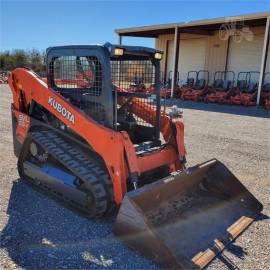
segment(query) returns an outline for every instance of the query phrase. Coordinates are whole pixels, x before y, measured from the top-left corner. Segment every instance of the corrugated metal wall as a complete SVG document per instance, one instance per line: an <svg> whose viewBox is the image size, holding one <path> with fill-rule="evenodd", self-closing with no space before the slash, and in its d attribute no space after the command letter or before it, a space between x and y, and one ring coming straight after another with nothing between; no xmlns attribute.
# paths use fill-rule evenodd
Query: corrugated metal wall
<svg viewBox="0 0 270 270"><path fill-rule="evenodd" d="M241 71L260 71L262 54L263 49L264 37L263 29L259 28L253 28L252 30L253 36L251 36L251 40L246 39L245 36L237 35L231 37L229 46L228 65L228 69L234 70L237 73ZM252 78L256 81L259 77L259 75Z"/></svg>
<svg viewBox="0 0 270 270"><path fill-rule="evenodd" d="M214 36L206 36L190 34L181 34L180 43L180 49L178 69L182 75L181 78L184 76L183 73L186 75L187 69L181 70L184 67L189 67L191 63L199 63L197 68L193 65L192 65L191 69L207 69L211 73L217 70L223 70L225 67L227 44L227 42L221 41L216 33ZM165 62L167 57L168 63L167 67L171 66L174 51L174 47L170 46L170 48L168 51L168 55L166 55L166 45L168 40L170 41L169 44L173 44L174 35L163 35L156 39L156 48L164 51L164 56L161 65L162 71L166 70L165 69ZM192 42L194 42L194 49L201 50L201 52L195 52L187 48L192 45ZM201 65L202 59L202 55L205 55L204 67ZM201 44L198 43L205 43L206 48ZM181 40L183 41L182 46L181 45ZM203 42L198 42L199 39ZM168 68L167 73L168 73L170 68ZM201 58L198 60L194 58Z"/></svg>
<svg viewBox="0 0 270 270"><path fill-rule="evenodd" d="M209 70L210 74L210 80L213 81L214 72L218 70L224 70L226 65L226 58L228 46L228 40L223 41L219 37L219 33L220 32L216 31L213 36L204 36L188 34L181 34L180 47L180 51L179 60L180 62L178 67L179 69L184 66L189 66L188 61L193 62L197 62L193 59L197 55L192 53L189 49L188 54L181 58L181 40L186 39L190 39L190 42L196 38L202 38L206 39L206 50L205 69ZM263 36L265 29L264 27L255 27L251 29L254 35L254 41L248 41L250 44L246 47L243 40L242 49L243 52L241 54L232 52L235 46L229 46L229 56L227 60L227 65L228 69L237 69L236 72L238 72L241 68L235 66L232 62L238 63L243 66L243 70L251 68L254 62L260 63L262 54L261 50L263 42ZM161 35L156 40L156 48L160 49L166 52L166 45L168 40L173 40L175 35ZM165 69L165 64L166 56L169 61L169 65L172 62L174 49L168 50L168 56L164 55L162 62L162 71L166 70ZM266 71L270 72L270 47L268 53L268 58L267 62ZM243 54L248 55L253 57L247 57L243 56ZM253 47L252 51L249 50L248 47ZM198 70L202 67L198 66ZM256 58L256 60L250 58Z"/></svg>
<svg viewBox="0 0 270 270"><path fill-rule="evenodd" d="M205 44L208 38L206 36L190 34L185 34L181 34L180 48L178 68L180 72L180 79L183 79L189 69L194 69L197 62L198 64L198 68L204 68L206 55L207 46ZM165 63L167 58L167 77L170 70L172 70L174 50L174 35L161 35L156 41L156 48L160 49L164 51L164 56L161 65L162 72L166 71L165 70ZM168 49L166 55L166 47L168 43ZM193 47L195 51L191 51Z"/></svg>
<svg viewBox="0 0 270 270"><path fill-rule="evenodd" d="M168 40L172 40L174 39L174 35L161 35L163 36L159 36L156 40L155 45L156 48L162 50L164 53L163 58L161 64L161 69L163 73L165 69L165 64L166 58L169 59L169 57L173 57L173 55L169 55L171 56L166 55L166 45Z"/></svg>

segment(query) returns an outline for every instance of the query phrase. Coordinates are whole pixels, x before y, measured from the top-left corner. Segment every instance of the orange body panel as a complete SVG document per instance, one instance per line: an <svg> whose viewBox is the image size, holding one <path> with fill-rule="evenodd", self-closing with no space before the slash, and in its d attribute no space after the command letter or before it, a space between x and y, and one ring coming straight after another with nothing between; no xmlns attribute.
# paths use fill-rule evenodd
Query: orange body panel
<svg viewBox="0 0 270 270"><path fill-rule="evenodd" d="M27 115L18 111L14 110L15 115L18 121L18 124L16 130L16 134L17 138L20 143L23 143L27 135L30 125L30 117Z"/></svg>
<svg viewBox="0 0 270 270"><path fill-rule="evenodd" d="M266 110L270 110L270 100L269 99L265 99L264 103L264 107Z"/></svg>
<svg viewBox="0 0 270 270"><path fill-rule="evenodd" d="M176 150L172 147L166 147L166 148L151 155L151 158L148 157L150 156L145 156L138 159L138 167L140 171L146 171L151 170L157 167L157 164L161 165L160 166L168 164L174 164L175 162Z"/></svg>
<svg viewBox="0 0 270 270"><path fill-rule="evenodd" d="M41 105L49 111L88 142L88 143L103 159L113 182L115 202L120 205L127 190L126 184L128 171L137 173L139 175L145 171L165 165L176 168L180 168L183 166L179 158L185 156L184 139L184 125L179 118L174 125L177 126L175 137L172 134L170 118L166 115L161 115L161 131L165 140L169 144L159 152L142 157L138 157L127 133L125 132L119 132L103 126L99 124L90 117L67 101L64 97L48 87L46 83L32 72L22 68L16 68L9 76L9 82L13 95L13 110L18 114L22 109L26 107L26 116L32 100ZM147 104L143 104L135 99L133 106L135 113L146 121L150 123L155 120L156 112ZM54 98L55 102L59 103L74 115L74 121L70 121L48 103L50 98ZM29 129L22 131L18 130L18 134L22 134L21 141L22 143ZM124 157L125 152L128 160L127 165Z"/></svg>

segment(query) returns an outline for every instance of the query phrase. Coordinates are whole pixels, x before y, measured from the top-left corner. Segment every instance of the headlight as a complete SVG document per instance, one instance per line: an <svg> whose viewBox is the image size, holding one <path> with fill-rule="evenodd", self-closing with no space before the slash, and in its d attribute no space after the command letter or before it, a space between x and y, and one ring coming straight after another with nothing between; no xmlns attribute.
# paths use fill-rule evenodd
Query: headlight
<svg viewBox="0 0 270 270"><path fill-rule="evenodd" d="M154 58L158 60L161 60L162 58L162 53L157 52L154 54Z"/></svg>
<svg viewBox="0 0 270 270"><path fill-rule="evenodd" d="M114 55L117 56L122 56L124 53L124 49L120 48L115 48L114 51Z"/></svg>

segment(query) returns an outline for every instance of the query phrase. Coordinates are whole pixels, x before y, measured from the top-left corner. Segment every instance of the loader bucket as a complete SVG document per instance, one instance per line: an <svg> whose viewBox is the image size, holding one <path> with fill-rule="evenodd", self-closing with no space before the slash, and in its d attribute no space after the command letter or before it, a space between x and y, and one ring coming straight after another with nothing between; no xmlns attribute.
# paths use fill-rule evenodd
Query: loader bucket
<svg viewBox="0 0 270 270"><path fill-rule="evenodd" d="M169 177L162 179L131 192L127 193L120 208L113 230L115 235L125 242L128 246L138 251L147 258L151 259L164 268L183 269L200 269L204 267L230 242L252 223L256 216L262 209L262 205L239 181L228 169L225 165L216 160L211 160Z"/></svg>

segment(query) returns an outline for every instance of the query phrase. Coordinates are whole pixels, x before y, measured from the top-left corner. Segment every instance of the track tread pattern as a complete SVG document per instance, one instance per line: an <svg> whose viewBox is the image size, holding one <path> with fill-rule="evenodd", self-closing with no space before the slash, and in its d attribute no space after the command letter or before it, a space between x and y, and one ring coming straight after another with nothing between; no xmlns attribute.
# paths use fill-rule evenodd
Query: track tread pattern
<svg viewBox="0 0 270 270"><path fill-rule="evenodd" d="M92 158L85 154L85 153L74 147L62 137L53 131L30 132L31 139L37 143L55 159L79 178L82 182L80 189L93 196L95 204L93 207L82 210L85 211L92 217L100 217L107 213L112 207L114 203L113 194L113 188L111 180L108 174L104 168Z"/></svg>

